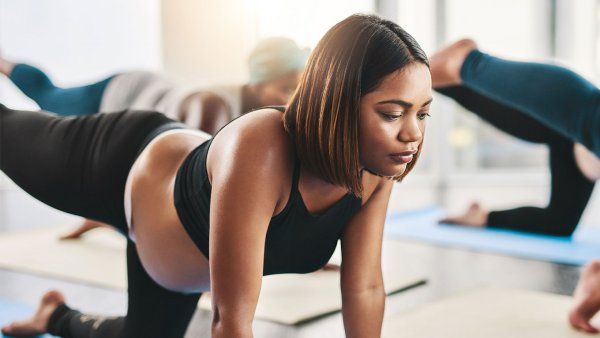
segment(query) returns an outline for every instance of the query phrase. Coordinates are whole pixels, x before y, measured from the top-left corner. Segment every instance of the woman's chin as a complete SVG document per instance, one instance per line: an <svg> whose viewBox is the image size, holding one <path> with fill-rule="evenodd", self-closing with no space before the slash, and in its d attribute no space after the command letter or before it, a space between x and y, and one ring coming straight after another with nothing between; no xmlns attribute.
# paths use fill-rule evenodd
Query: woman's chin
<svg viewBox="0 0 600 338"><path fill-rule="evenodd" d="M373 174L380 176L387 177L396 177L401 175L405 172L407 165L404 164L400 165L388 166L384 168L371 168L367 167L367 171L368 171Z"/></svg>

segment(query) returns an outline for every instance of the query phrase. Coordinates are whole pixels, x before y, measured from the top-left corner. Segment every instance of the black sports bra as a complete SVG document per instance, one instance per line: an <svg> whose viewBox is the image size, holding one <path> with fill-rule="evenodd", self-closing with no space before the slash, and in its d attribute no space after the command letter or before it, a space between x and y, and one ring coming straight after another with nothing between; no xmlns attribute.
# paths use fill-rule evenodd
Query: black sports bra
<svg viewBox="0 0 600 338"><path fill-rule="evenodd" d="M282 211L271 219L267 230L264 257L263 275L286 273L307 273L317 270L327 263L334 251L343 229L353 215L361 206L361 199L349 193L322 214L318 215L311 214L307 209L298 188L298 183L300 172L300 162L295 160L292 184L288 202ZM209 181L206 166L207 155L212 139L200 145L189 154L177 172L174 195L176 210L184 227L194 242L207 258L209 257L209 241L211 185ZM283 107L272 107L283 112Z"/></svg>

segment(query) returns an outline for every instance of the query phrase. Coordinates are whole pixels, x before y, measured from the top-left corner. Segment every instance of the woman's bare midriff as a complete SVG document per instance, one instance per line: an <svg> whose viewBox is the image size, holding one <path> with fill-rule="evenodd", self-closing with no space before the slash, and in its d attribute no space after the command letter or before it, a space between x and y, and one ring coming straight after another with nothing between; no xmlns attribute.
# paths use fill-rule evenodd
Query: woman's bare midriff
<svg viewBox="0 0 600 338"><path fill-rule="evenodd" d="M149 143L135 162L128 176L125 195L126 199L125 207L127 213L131 215L130 225L141 261L148 274L159 284L170 290L185 292L202 292L210 289L209 265L208 260L192 241L180 221L174 205L174 184L177 171L184 160L191 151L211 137L203 132L188 130L174 130L163 133Z"/></svg>

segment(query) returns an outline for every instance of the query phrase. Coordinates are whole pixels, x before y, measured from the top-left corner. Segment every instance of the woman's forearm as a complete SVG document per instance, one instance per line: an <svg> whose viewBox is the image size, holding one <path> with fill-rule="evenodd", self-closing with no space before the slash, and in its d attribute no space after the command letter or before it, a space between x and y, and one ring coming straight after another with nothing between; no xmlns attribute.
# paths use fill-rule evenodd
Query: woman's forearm
<svg viewBox="0 0 600 338"><path fill-rule="evenodd" d="M351 338L367 338L378 337L381 335L381 331L385 305L385 292L383 286L359 292L343 292L342 298L343 302L343 308L342 310L346 337Z"/></svg>

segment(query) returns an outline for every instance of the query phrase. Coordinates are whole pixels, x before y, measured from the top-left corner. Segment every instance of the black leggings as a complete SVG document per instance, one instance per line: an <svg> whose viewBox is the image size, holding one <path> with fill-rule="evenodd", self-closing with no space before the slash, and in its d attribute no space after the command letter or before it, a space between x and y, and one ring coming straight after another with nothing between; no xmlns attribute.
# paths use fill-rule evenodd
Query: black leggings
<svg viewBox="0 0 600 338"><path fill-rule="evenodd" d="M163 131L183 127L157 112L131 112L127 111L111 114L99 114L77 117L61 117L43 112L15 111L0 105L0 169L18 185L35 198L59 210L108 223L123 233L127 234L127 226L124 210L124 189L128 173L138 154L151 139ZM128 310L126 316L113 318L87 316L63 306L57 308L48 324L49 333L63 337L81 338L88 337L183 337L201 294L183 294L167 290L152 280L145 271L139 259L134 242L129 241L127 247L128 293Z"/></svg>
<svg viewBox="0 0 600 338"><path fill-rule="evenodd" d="M534 119L519 111L506 106L482 95L466 87L457 86L436 90L442 94L452 98L464 107L499 129L513 136L526 141L548 145L550 152L549 160L551 175L551 195L548 205L544 208L533 207L529 206L506 210L490 212L487 226L560 236L570 236L574 231L588 202L594 188L594 182L590 182L580 171L575 161L572 141Z"/></svg>

